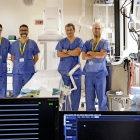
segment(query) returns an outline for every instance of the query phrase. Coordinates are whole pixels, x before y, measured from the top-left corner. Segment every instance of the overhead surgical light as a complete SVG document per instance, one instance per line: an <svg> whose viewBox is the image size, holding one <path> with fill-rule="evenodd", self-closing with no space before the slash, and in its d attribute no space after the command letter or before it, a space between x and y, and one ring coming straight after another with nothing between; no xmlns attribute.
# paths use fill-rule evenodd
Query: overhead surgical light
<svg viewBox="0 0 140 140"><path fill-rule="evenodd" d="M22 0L23 3L27 6L31 6L35 4L36 0Z"/></svg>

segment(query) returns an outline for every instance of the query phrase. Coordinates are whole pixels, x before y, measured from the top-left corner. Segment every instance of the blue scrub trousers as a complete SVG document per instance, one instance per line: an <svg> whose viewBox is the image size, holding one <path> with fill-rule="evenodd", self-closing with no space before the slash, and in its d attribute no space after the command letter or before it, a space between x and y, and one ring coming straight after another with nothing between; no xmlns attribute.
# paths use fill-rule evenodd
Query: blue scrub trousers
<svg viewBox="0 0 140 140"><path fill-rule="evenodd" d="M106 111L108 110L107 105L106 87L106 77L99 77L89 76L85 76L85 87L86 103L86 110L89 111L96 111L95 106L95 89L96 91L99 104L99 111Z"/></svg>
<svg viewBox="0 0 140 140"><path fill-rule="evenodd" d="M4 74L0 75L0 98L5 98L6 97L7 89L7 73L2 73Z"/></svg>
<svg viewBox="0 0 140 140"><path fill-rule="evenodd" d="M25 85L32 77L33 75L33 73L30 74L13 74L13 89L14 97L17 97L20 93L20 91L23 85L23 80Z"/></svg>
<svg viewBox="0 0 140 140"><path fill-rule="evenodd" d="M73 75L73 78L77 87L77 90L73 90L71 93L71 103L72 111L78 111L80 101L81 95L81 75L76 75L78 76ZM72 89L73 87L73 85L71 81L69 76L65 75L61 75L64 83L64 85L71 86ZM66 109L67 111L71 109L70 106L68 99L66 99ZM61 109L65 110L65 104L63 104L63 108Z"/></svg>

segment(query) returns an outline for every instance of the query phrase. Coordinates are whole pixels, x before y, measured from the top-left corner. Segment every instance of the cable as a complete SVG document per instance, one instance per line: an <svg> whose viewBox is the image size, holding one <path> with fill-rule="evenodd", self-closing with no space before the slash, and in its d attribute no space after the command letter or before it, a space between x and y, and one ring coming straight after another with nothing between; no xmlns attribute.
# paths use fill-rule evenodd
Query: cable
<svg viewBox="0 0 140 140"><path fill-rule="evenodd" d="M120 10L121 14L124 16L128 18L131 18L125 14L122 10L128 5L132 3L132 0L126 5L124 7L124 4L128 1L126 0L125 1Z"/></svg>
<svg viewBox="0 0 140 140"><path fill-rule="evenodd" d="M131 20L131 18L128 23L128 26L129 32L131 36L137 43L137 45L139 45L139 41L137 40L135 35L136 33L138 37L140 35L138 35L136 30L132 27L131 29L129 25ZM135 33L135 34L134 34L134 33Z"/></svg>
<svg viewBox="0 0 140 140"><path fill-rule="evenodd" d="M129 29L129 32L131 36L137 42L137 45L139 45L139 41L136 39L136 35L139 37L139 35L138 32L140 32L140 30L139 30L138 31L133 28L133 27L130 28L130 21L131 21L131 19L130 16L127 16L122 10L127 6L130 4L132 4L132 0L130 0L130 2L128 4L125 5L126 2L127 2L127 0L125 0L125 1L122 6L120 10L120 11L122 15L125 16L125 17L130 19L130 21L128 22L128 29ZM131 15L131 10L130 10L130 15ZM135 35L135 34L137 34ZM124 6L125 5L125 6Z"/></svg>

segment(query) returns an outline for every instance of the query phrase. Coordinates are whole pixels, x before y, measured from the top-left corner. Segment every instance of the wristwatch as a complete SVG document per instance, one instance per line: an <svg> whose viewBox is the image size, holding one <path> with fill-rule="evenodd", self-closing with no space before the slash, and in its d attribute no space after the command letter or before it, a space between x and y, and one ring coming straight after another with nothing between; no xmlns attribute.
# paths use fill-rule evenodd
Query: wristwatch
<svg viewBox="0 0 140 140"><path fill-rule="evenodd" d="M68 50L67 48L66 54L68 54Z"/></svg>

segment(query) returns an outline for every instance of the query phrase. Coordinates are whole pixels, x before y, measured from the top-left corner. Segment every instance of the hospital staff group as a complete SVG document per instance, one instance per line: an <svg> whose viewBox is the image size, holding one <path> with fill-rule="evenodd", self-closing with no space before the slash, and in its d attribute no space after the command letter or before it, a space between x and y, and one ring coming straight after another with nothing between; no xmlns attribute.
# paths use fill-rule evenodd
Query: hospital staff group
<svg viewBox="0 0 140 140"><path fill-rule="evenodd" d="M96 91L99 103L99 110L108 111L107 105L106 88L106 77L108 74L106 67L106 56L110 51L109 42L101 37L102 31L102 27L99 23L95 23L92 30L93 32L94 38L89 40L84 43L81 38L75 36L75 27L72 23L68 23L65 27L65 30L67 37L59 41L56 47L57 52L57 56L60 57L60 62L58 68L58 70L62 77L62 79L65 85L73 87L69 76L66 76L69 72L76 64L80 63L80 55L82 51L82 59L87 61L86 62L82 73L81 67L78 69L76 71L73 75L74 80L76 84L77 88L76 90L72 91L71 96L71 106L73 111L77 111L79 107L80 100L81 94L81 78L82 74L85 75L85 84L86 106L86 111L96 110L94 105L95 101L95 91ZM34 66L38 59L38 53L40 52L36 42L32 40L27 37L29 32L28 26L24 24L19 27L19 33L21 37L20 39L16 41L10 46L10 42L5 38L1 37L2 30L2 26L0 23L0 98L6 97L7 85L7 64L6 60L7 58L7 54L10 53L11 55L11 60L14 64L13 71L13 89L14 97L18 96L23 85L27 83L31 78L35 72ZM66 99L66 108L70 111L70 105L68 99ZM63 106L64 111L65 106Z"/></svg>
<svg viewBox="0 0 140 140"><path fill-rule="evenodd" d="M109 42L106 40L101 38L102 30L102 26L98 23L94 24L93 27L93 32L94 38L85 42L85 44L83 44L82 39L79 38L74 36L75 30L75 29L74 25L70 23L65 26L67 37L63 39L57 44L56 48L58 57L60 57L60 61L59 65L58 70L62 76L63 81L65 85L70 86L71 84L70 79L67 75L70 70L77 64L81 61L80 60L79 56L81 50L82 52L82 56L83 60L87 60L86 61L82 74L85 75L85 85L86 105L86 110L88 111L95 110L95 104L94 106L95 100L95 91L96 89L98 99L99 101L99 110L107 111L108 109L106 103L107 105L106 88L106 77L108 74L106 67L106 56L110 51ZM78 110L79 106L81 91L81 66L73 75L77 88L77 90L73 91L72 90L71 97L72 110ZM77 54L73 54L75 50L79 51ZM66 98L66 104L69 105L68 101ZM70 109L69 107L68 110Z"/></svg>

